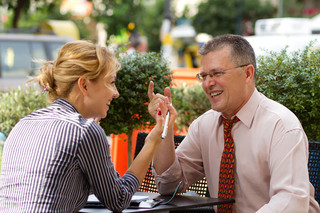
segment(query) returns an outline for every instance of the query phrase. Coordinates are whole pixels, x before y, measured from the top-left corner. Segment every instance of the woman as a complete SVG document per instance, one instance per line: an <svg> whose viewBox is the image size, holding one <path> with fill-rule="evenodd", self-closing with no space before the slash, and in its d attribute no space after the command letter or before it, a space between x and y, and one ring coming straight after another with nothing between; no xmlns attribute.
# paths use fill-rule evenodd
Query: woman
<svg viewBox="0 0 320 213"><path fill-rule="evenodd" d="M145 146L122 177L115 171L111 158L107 138L103 130L92 118L105 118L111 101L119 96L115 83L116 79L116 74L121 66L113 54L105 48L86 41L76 41L68 43L61 48L55 61L44 62L40 70L39 76L30 80L38 82L48 95L49 100L54 102L47 108L38 110L20 120L11 132L6 141L3 154L0 181L0 212L76 212L85 206L90 189L109 210L120 211L128 207L132 196L137 190L144 177L156 149L161 140L165 112L168 108L171 112L171 126L176 114L171 106L162 102L159 106L156 125L146 139Z"/></svg>

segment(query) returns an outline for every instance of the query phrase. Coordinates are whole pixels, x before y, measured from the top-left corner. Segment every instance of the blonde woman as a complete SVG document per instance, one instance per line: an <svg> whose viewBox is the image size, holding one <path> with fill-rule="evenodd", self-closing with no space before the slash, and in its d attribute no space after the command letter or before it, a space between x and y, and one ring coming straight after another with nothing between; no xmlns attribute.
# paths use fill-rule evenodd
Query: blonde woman
<svg viewBox="0 0 320 213"><path fill-rule="evenodd" d="M47 61L42 64L39 76L30 80L38 82L53 103L47 108L38 110L20 120L11 132L6 141L3 153L0 181L0 212L75 212L84 207L91 190L108 209L115 211L120 211L128 207L132 196L137 190L144 177L153 155L161 139L165 113L160 113L169 109L171 113L171 126L177 114L168 103L160 103L157 115L157 124L148 136L144 147L127 171L121 178L115 170L111 158L107 138L102 128L91 118L104 118L113 99L119 96L116 86L116 74L121 66L115 57L107 48L95 45L87 41L76 41L68 43L61 48L55 61Z"/></svg>

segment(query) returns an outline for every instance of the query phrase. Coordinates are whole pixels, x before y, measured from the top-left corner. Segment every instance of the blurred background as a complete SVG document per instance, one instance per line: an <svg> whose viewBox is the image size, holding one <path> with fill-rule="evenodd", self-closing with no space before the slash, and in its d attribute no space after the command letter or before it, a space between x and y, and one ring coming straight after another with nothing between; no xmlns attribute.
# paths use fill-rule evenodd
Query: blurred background
<svg viewBox="0 0 320 213"><path fill-rule="evenodd" d="M163 51L163 55L169 59L172 67L199 67L197 52L199 46L212 37L218 35L228 33L238 34L246 36L264 35L297 34L311 35L320 33L320 17L316 18L320 11L320 1L314 0L189 0L68 0L0 0L0 32L8 33L54 34L58 36L70 36L74 39L87 39L103 45L110 44L117 47L124 47L129 49L138 44L138 40L143 37L146 42L140 51ZM276 19L268 22L258 23L258 19Z"/></svg>

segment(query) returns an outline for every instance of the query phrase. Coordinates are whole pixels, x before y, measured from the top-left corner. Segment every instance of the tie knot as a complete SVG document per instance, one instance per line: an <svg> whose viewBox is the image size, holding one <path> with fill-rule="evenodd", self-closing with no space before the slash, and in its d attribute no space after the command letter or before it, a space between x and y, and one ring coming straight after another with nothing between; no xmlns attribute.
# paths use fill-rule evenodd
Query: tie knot
<svg viewBox="0 0 320 213"><path fill-rule="evenodd" d="M225 129L231 128L229 129L231 129L233 125L234 124L239 121L240 121L238 117L237 116L235 117L231 120L229 119L223 118L223 121Z"/></svg>

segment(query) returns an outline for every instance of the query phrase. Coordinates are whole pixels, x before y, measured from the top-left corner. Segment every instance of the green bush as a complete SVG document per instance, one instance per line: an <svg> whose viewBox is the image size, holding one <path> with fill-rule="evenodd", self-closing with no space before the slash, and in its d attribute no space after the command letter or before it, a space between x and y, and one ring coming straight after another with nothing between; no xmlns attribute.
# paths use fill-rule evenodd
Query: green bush
<svg viewBox="0 0 320 213"><path fill-rule="evenodd" d="M171 89L172 95L172 101L175 108L177 110L178 116L176 119L176 124L178 129L183 129L183 128L187 129L191 122L199 116L211 108L210 103L205 93L202 88L202 84L198 84L193 86L183 86Z"/></svg>
<svg viewBox="0 0 320 213"><path fill-rule="evenodd" d="M320 139L320 50L312 50L311 43L307 48L302 51L297 51L290 53L287 52L287 47L279 53L268 51L266 55L257 59L257 63L259 64L257 71L257 86L258 90L270 98L282 104L291 110L299 119L309 139L316 140Z"/></svg>
<svg viewBox="0 0 320 213"><path fill-rule="evenodd" d="M41 93L38 88L34 85L27 88L25 87L21 87L14 89L7 93L0 93L0 132L3 132L7 136L18 121L23 117L38 109L43 108L48 106L48 101L47 103L46 95Z"/></svg>

